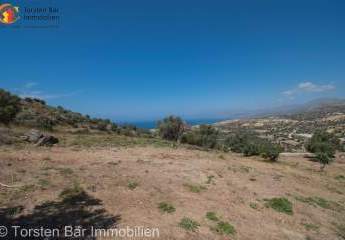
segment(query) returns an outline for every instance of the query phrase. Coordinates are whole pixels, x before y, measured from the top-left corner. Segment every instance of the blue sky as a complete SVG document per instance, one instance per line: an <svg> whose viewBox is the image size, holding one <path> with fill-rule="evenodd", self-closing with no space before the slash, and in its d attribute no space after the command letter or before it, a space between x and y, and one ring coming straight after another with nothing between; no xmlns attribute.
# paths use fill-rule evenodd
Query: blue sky
<svg viewBox="0 0 345 240"><path fill-rule="evenodd" d="M253 0L235 1L179 1L130 0L126 1L42 1L11 1L15 6L52 6L60 8L61 20L58 28L46 29L17 29L5 26L0 27L1 44L0 87L13 91L21 95L37 96L46 99L49 104L58 105L93 116L109 117L115 120L153 120L168 114L182 115L186 118L217 117L232 111L270 107L298 103L321 97L345 97L345 1L302 1Z"/></svg>

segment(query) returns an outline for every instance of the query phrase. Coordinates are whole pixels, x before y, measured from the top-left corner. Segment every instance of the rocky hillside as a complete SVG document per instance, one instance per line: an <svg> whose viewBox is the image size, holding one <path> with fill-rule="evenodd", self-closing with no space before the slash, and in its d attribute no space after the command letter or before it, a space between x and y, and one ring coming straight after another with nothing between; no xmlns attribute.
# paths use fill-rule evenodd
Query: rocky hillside
<svg viewBox="0 0 345 240"><path fill-rule="evenodd" d="M148 134L145 130L136 128L135 126L125 125L127 126L120 126L108 119L92 118L90 116L68 110L60 106L56 107L47 105L44 100L32 98L20 98L7 91L0 89L0 143L9 143L16 142L23 133L29 129L37 129L46 132L58 132L81 133L114 133L129 136L136 136Z"/></svg>
<svg viewBox="0 0 345 240"><path fill-rule="evenodd" d="M21 108L19 112L14 119L14 123L18 125L39 128L43 128L49 130L56 128L63 128L61 127L76 129L97 130L101 130L116 131L117 125L109 120L101 119L92 119L87 115L83 115L79 113L64 109L63 107L54 107L47 105L44 101L39 99L25 98L20 101Z"/></svg>
<svg viewBox="0 0 345 240"><path fill-rule="evenodd" d="M21 98L5 90L0 89L0 127L6 125L19 127L34 128L50 131L54 130L59 131L66 131L74 133L79 132L85 133L86 132L97 132L101 131L119 133L126 135L135 135L148 133L144 130L132 125L124 125L120 126L108 119L96 118L92 118L88 115L84 115L80 113L68 110L60 106L56 107L50 106L43 100L35 98Z"/></svg>

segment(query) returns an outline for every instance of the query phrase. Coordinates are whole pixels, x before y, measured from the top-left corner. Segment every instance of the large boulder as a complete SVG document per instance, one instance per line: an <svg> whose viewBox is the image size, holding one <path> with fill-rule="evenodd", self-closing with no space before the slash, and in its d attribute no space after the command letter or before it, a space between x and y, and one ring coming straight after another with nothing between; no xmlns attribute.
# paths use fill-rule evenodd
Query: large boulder
<svg viewBox="0 0 345 240"><path fill-rule="evenodd" d="M38 130L34 129L32 129L22 137L22 139L31 143L33 143L37 146L51 146L59 142L59 140L55 137L51 135L46 135L42 133Z"/></svg>
<svg viewBox="0 0 345 240"><path fill-rule="evenodd" d="M41 137L42 138L44 136L39 130L33 129L28 132L27 132L23 138L23 140L25 136L26 138L26 140L32 143L37 143Z"/></svg>

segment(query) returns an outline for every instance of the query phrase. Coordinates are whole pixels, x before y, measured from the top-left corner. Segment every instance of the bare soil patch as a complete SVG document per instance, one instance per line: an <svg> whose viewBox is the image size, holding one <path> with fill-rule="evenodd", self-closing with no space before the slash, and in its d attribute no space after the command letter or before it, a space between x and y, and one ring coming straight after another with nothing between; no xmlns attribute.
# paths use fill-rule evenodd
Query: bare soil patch
<svg viewBox="0 0 345 240"><path fill-rule="evenodd" d="M71 147L66 145L65 147L40 148L29 146L16 148L12 146L4 146L0 148L0 182L11 185L21 185L22 187L13 189L0 187L0 221L7 223L20 222L34 225L47 224L74 224L80 221L82 225L93 224L106 227L117 226L140 226L160 228L160 239L302 239L341 239L341 226L345 221L345 181L341 177L345 172L345 162L342 156L337 156L336 161L320 173L318 163L310 161L302 156L284 155L275 163L270 163L258 158L245 158L237 154L188 149L184 147L154 146L125 146ZM292 204L292 214L285 214L267 206L266 201L273 198L287 198ZM76 185L82 189L69 203L61 196L61 192ZM183 228L179 224L183 218L192 219L199 224L195 231L189 231ZM158 205L163 202L170 204L175 209L169 213L162 211ZM228 235L214 230L219 226L225 226L235 232ZM213 212L222 223L218 224L206 217L208 212ZM327 205L314 203L318 199ZM59 220L48 222L51 216ZM193 191L191 185L201 191ZM95 219L86 223L86 218Z"/></svg>

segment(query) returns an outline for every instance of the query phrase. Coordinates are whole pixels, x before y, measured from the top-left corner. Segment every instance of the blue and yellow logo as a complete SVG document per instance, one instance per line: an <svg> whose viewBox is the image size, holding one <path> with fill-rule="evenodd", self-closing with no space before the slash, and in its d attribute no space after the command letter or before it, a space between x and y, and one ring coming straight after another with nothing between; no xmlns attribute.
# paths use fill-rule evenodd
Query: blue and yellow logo
<svg viewBox="0 0 345 240"><path fill-rule="evenodd" d="M11 24L16 22L19 18L19 7L13 6L12 5L8 3L3 3L5 4L0 4L0 22L4 24Z"/></svg>

